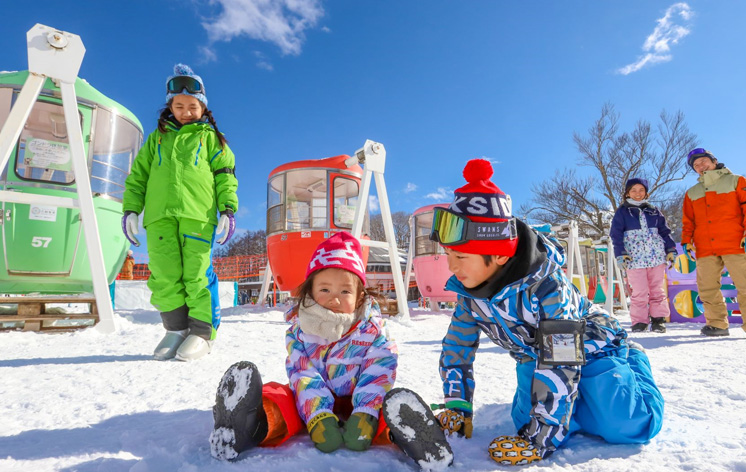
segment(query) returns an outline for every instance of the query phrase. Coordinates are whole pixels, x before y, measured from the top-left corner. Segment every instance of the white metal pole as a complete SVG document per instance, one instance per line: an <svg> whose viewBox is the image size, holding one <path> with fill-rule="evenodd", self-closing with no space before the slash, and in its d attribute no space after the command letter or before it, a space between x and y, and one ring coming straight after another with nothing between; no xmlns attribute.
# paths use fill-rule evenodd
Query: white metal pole
<svg viewBox="0 0 746 472"><path fill-rule="evenodd" d="M361 190L358 199L358 204L355 212L352 230L352 234L355 238L360 239L362 234L362 228L365 217L365 213L367 209L367 205L370 192L371 176L372 172L365 167L361 184Z"/></svg>
<svg viewBox="0 0 746 472"><path fill-rule="evenodd" d="M611 240L610 238L606 238L607 248L607 262L606 266L607 284L606 304L606 308L609 314L613 315L613 300L614 290L613 286L614 276L614 269L613 250Z"/></svg>
<svg viewBox="0 0 746 472"><path fill-rule="evenodd" d="M574 248L577 243L576 238L576 234L573 230L573 225L574 221L570 221L568 225L568 245L567 268L567 274L571 284L574 280L575 274L574 267L575 269L575 252Z"/></svg>
<svg viewBox="0 0 746 472"><path fill-rule="evenodd" d="M404 276L405 284L408 288L410 279L410 275L412 270L414 254L415 250L416 239L416 235L415 233L416 229L414 225L415 220L413 215L410 215L408 223L409 221L410 236L407 254L407 258L405 272Z"/></svg>
<svg viewBox="0 0 746 472"><path fill-rule="evenodd" d="M101 332L110 333L116 330L102 250L95 211L80 121L77 106L77 100L73 83L60 82L64 114L68 132L68 139L70 144L72 167L75 175L81 216L91 272L93 287L100 319L97 328Z"/></svg>
<svg viewBox="0 0 746 472"><path fill-rule="evenodd" d="M265 270L264 277L262 281L262 284L257 304L264 304L266 297L268 293L269 285L273 275L272 272L269 261L268 260Z"/></svg>
<svg viewBox="0 0 746 472"><path fill-rule="evenodd" d="M389 256L394 284L397 296L397 303L399 312L403 319L409 319L409 315L407 301L407 292L402 279L401 266L395 236L389 203L383 175L379 172L375 172L374 176L379 199L384 229L389 251Z"/></svg>

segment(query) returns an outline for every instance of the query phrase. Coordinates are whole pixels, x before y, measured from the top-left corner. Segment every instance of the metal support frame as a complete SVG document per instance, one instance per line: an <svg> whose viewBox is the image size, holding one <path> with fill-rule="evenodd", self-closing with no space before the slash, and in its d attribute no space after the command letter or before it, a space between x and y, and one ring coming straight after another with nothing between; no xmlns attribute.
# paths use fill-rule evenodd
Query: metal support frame
<svg viewBox="0 0 746 472"><path fill-rule="evenodd" d="M77 199L24 194L0 190L0 201L30 204L34 203L57 207L79 207L89 259L94 293L99 314L99 322L96 327L101 332L110 333L116 330L94 205L81 126L78 118L77 99L74 86L85 52L85 48L79 36L36 23L27 33L29 74L0 133L0 169L5 169L12 151L47 78L55 79L59 83L71 154L71 161L77 189Z"/></svg>
<svg viewBox="0 0 746 472"><path fill-rule="evenodd" d="M609 314L614 314L613 310L614 304L613 300L614 296L614 284L618 284L620 288L620 302L622 310L627 311L628 307L626 299L626 293L622 275L614 257L614 250L611 238L607 236L603 236L597 243L606 245L607 255L606 266L607 285L606 300L605 307Z"/></svg>
<svg viewBox="0 0 746 472"><path fill-rule="evenodd" d="M265 300L268 293L269 287L273 277L273 274L268 260L265 270L264 275L262 280L262 284L258 300L257 299L257 304L264 304L264 300Z"/></svg>
<svg viewBox="0 0 746 472"><path fill-rule="evenodd" d="M579 243L578 226L576 221L573 220L568 223L552 228L554 230L564 230L568 231L567 275L567 279L572 283L575 278L579 278L580 291L583 296L587 296L587 288ZM577 273L575 271L577 264Z"/></svg>
<svg viewBox="0 0 746 472"><path fill-rule="evenodd" d="M397 300L399 314L402 319L409 319L409 312L407 302L407 291L404 285L399 257L388 198L383 174L385 169L386 150L383 144L370 140L366 140L363 147L359 149L349 158L344 162L348 167L359 163L364 169L361 189L356 207L352 230L352 235L359 239L362 244L371 247L377 247L388 248L390 262ZM370 193L371 177L375 180L384 229L386 241L377 241L361 239L362 228Z"/></svg>

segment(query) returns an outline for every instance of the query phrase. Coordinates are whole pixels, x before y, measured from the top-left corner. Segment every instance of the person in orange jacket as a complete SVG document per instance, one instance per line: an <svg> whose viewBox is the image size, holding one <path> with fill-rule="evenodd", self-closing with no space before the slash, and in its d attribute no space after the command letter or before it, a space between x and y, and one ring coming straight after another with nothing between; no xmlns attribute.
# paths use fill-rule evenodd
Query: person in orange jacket
<svg viewBox="0 0 746 472"><path fill-rule="evenodd" d="M122 266L119 278L123 280L133 280L133 271L135 263L135 259L134 259L132 250L129 250Z"/></svg>
<svg viewBox="0 0 746 472"><path fill-rule="evenodd" d="M746 254L744 250L746 243L746 177L734 174L715 158L711 152L702 148L695 148L688 155L688 164L699 174L698 183L686 192L683 205L682 247L692 260L697 259L697 287L703 304L706 323L700 333L709 336L729 336L727 313L721 289L721 273L726 265L737 291L741 303L746 302Z"/></svg>

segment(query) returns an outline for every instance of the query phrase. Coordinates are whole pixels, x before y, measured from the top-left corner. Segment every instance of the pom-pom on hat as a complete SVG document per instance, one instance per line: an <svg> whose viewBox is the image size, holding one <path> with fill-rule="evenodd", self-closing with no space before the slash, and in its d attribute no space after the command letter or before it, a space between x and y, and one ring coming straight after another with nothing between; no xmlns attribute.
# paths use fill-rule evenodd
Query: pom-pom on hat
<svg viewBox="0 0 746 472"><path fill-rule="evenodd" d="M198 99L207 109L208 103L205 92L204 84L200 76L196 75L191 68L187 65L179 63L174 66L174 74L168 77L166 81L167 87L166 103L170 102L175 96L180 94L192 96ZM169 92L168 87L168 82L177 77L190 77L199 82L202 92L198 93L191 93L186 88L182 88L179 92Z"/></svg>
<svg viewBox="0 0 746 472"><path fill-rule="evenodd" d="M510 196L506 194L490 180L493 174L493 169L491 163L484 159L473 159L468 161L463 171L467 184L454 191L455 198L449 207L450 210L474 222L504 222L512 219L512 202ZM515 255L518 239L512 239L469 241L460 245L451 245L447 247L460 252L475 254L507 256L511 257Z"/></svg>
<svg viewBox="0 0 746 472"><path fill-rule="evenodd" d="M637 177L628 179L625 185L625 195L634 185L638 184L642 185L645 189L646 193L650 192L649 191L649 184L647 179L641 178L635 178Z"/></svg>
<svg viewBox="0 0 746 472"><path fill-rule="evenodd" d="M365 273L365 267L362 256L362 247L359 241L349 233L345 232L339 232L322 242L316 249L309 263L306 274L306 279L315 271L330 268L336 268L346 270L356 275L362 282L364 287L366 282Z"/></svg>

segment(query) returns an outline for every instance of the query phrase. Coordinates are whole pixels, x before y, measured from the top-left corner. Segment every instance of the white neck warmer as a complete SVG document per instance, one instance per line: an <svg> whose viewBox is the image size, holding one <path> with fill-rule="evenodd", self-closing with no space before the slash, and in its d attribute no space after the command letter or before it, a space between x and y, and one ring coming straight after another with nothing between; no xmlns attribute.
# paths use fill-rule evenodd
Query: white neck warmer
<svg viewBox="0 0 746 472"><path fill-rule="evenodd" d="M352 326L361 316L361 310L364 309L365 303L353 313L336 313L327 309L313 301L309 299L310 305L305 307L305 300L299 304L298 317L300 327L303 332L309 334L322 338L327 342L323 344L330 344L339 340L345 334L349 331Z"/></svg>
<svg viewBox="0 0 746 472"><path fill-rule="evenodd" d="M642 201L637 201L631 198L627 198L626 201L631 205L636 206L640 206L649 202L648 201L647 199L640 200Z"/></svg>

